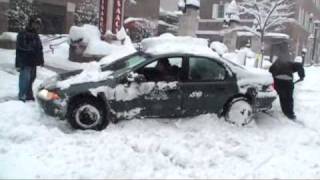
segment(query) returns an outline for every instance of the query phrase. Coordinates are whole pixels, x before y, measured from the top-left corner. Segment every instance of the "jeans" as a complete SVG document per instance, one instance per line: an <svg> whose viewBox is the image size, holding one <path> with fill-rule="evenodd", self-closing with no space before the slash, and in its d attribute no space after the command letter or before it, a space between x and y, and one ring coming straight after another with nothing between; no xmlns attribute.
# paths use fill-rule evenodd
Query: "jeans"
<svg viewBox="0 0 320 180"><path fill-rule="evenodd" d="M25 66L27 67L22 67L20 71L19 82L19 99L23 101L29 100L33 100L34 98L33 93L33 89L32 89L34 81L35 81L36 77L36 67L31 67Z"/></svg>

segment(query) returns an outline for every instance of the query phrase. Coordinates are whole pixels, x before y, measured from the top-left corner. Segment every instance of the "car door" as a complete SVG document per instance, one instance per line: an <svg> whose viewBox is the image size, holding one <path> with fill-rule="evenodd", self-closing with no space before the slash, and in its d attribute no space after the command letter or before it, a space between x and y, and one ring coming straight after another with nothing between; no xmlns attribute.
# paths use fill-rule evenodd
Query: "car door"
<svg viewBox="0 0 320 180"><path fill-rule="evenodd" d="M183 57L178 57L174 56L172 57L164 57L156 59L150 63L138 69L136 73L144 75L146 78L146 82L139 84L140 88L145 92L139 99L142 107L141 115L147 117L175 117L181 115L182 93L180 86L179 79L179 73L182 68Z"/></svg>
<svg viewBox="0 0 320 180"><path fill-rule="evenodd" d="M207 113L219 113L229 98L236 94L237 91L236 78L228 71L226 66L222 63L220 61L204 57L189 56L186 65L188 69L185 70L187 74L185 80L181 84L181 89L183 93L183 110L185 115L195 115Z"/></svg>

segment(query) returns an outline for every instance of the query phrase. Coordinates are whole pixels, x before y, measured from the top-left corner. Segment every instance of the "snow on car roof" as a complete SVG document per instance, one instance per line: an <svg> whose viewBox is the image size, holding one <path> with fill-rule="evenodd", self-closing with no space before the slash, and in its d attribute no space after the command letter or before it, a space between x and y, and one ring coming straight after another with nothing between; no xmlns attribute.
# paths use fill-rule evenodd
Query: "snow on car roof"
<svg viewBox="0 0 320 180"><path fill-rule="evenodd" d="M194 55L210 57L220 59L220 57L217 53L212 51L208 46L208 41L205 39L189 37L184 37L175 36L171 34L164 34L159 37L154 37L143 40L141 44L142 51L148 54L155 55L176 54L192 54Z"/></svg>

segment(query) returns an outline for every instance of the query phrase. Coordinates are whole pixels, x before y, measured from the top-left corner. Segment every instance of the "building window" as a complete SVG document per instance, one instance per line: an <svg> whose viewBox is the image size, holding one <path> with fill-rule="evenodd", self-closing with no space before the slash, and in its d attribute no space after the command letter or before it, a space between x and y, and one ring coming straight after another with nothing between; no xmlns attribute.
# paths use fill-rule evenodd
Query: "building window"
<svg viewBox="0 0 320 180"><path fill-rule="evenodd" d="M212 18L215 19L220 19L224 18L225 12L227 5L228 4L219 3L221 4L213 4L212 13Z"/></svg>
<svg viewBox="0 0 320 180"><path fill-rule="evenodd" d="M219 5L218 12L218 18L224 18L225 10L225 6L223 5Z"/></svg>

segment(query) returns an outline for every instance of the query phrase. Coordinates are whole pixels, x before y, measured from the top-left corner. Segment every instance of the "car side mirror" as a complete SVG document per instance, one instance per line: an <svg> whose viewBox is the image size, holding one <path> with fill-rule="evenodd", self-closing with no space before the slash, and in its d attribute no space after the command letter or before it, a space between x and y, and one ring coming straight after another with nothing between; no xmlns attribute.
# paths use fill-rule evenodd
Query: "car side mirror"
<svg viewBox="0 0 320 180"><path fill-rule="evenodd" d="M132 82L141 83L146 82L146 77L142 74L133 73L129 73L127 76L127 80L128 82Z"/></svg>

